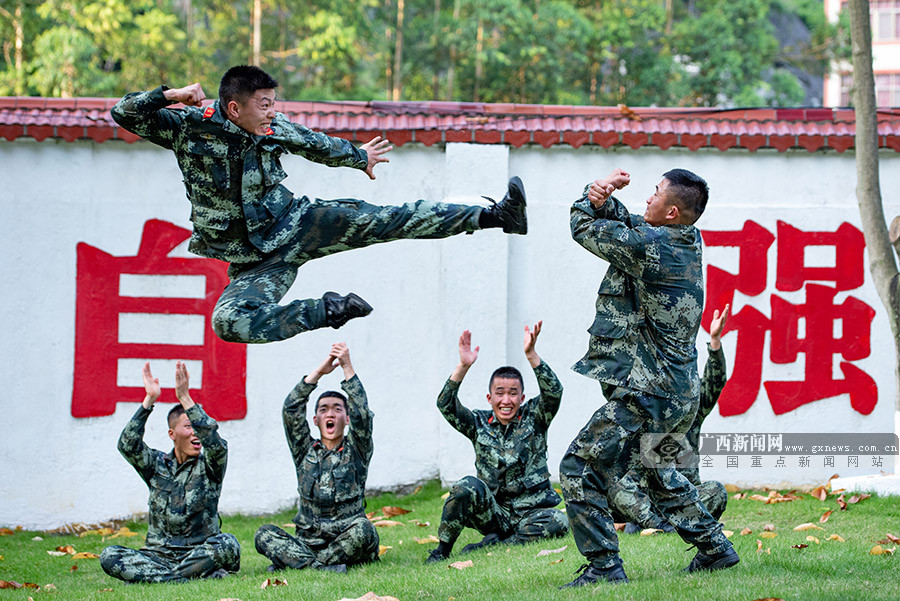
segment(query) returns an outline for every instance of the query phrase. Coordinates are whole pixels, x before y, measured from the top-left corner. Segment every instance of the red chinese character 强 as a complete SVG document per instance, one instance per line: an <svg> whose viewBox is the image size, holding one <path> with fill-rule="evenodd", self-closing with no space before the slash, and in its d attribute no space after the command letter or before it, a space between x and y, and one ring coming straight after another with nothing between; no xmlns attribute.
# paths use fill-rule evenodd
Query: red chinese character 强
<svg viewBox="0 0 900 601"><path fill-rule="evenodd" d="M724 416L743 414L753 404L763 383L775 414L784 414L805 404L847 393L855 411L866 415L872 412L877 402L877 386L870 376L849 362L870 356L871 323L876 311L859 299L849 295L842 303L835 304L836 293L861 287L864 280L864 237L857 228L844 222L835 232L805 232L779 221L777 225L777 257L776 290L790 292L805 289L806 303L794 304L775 294L770 296L771 318L751 306L745 306L729 319L726 331L737 330L734 369L719 399L720 413ZM750 296L759 296L765 291L768 277L768 252L776 237L757 223L748 220L739 231L703 231L706 245L739 248L739 269L736 275L710 265L707 270L707 300L701 325L708 330L713 311L733 303L735 292ZM788 364L797 362L799 352L805 355L804 381L762 381L763 355L767 331L770 335L770 359L773 363ZM804 263L805 249L810 246L834 246L836 265L827 267L807 267ZM840 355L843 379L834 379L832 367L834 355ZM834 336L834 323L839 320L842 326L839 338ZM809 281L834 282L833 288ZM801 339L800 319L806 328Z"/></svg>
<svg viewBox="0 0 900 601"><path fill-rule="evenodd" d="M144 387L118 385L118 362L123 359L158 360L202 361L202 387L196 388L194 373L191 379L191 396L197 402L202 402L208 414L219 421L241 419L246 415L246 345L224 342L212 332L210 317L218 297L228 283L226 263L211 259L168 257L171 251L190 236L190 231L160 220L148 220L145 225L138 254L133 257L115 257L85 243L77 245L77 277L74 381L71 412L74 417L94 417L114 414L116 402L140 402L144 396ZM121 343L119 334L120 318L124 314L203 316L203 344ZM201 298L173 298L120 296L120 277L126 274L141 276L204 276L205 292ZM164 388L160 401L175 402L174 390Z"/></svg>

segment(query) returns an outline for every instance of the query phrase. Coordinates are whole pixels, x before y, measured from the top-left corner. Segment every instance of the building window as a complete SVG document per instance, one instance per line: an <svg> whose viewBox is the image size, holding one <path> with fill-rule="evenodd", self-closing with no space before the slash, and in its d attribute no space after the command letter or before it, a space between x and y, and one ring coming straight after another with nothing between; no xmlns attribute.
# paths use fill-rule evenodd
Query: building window
<svg viewBox="0 0 900 601"><path fill-rule="evenodd" d="M875 73L875 83L876 105L880 107L895 107L900 106L900 73ZM853 81L852 74L845 73L841 75L841 93L840 106L850 106L852 103L851 97Z"/></svg>
<svg viewBox="0 0 900 601"><path fill-rule="evenodd" d="M900 0L870 0L871 29L873 42L900 41ZM846 8L848 0L842 0L841 5L842 10Z"/></svg>

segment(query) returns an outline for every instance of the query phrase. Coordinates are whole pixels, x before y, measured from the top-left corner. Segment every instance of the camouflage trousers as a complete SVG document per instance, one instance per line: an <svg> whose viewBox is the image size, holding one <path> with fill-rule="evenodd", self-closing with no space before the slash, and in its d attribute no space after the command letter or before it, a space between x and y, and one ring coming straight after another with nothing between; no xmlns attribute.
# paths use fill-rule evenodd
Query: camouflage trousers
<svg viewBox="0 0 900 601"><path fill-rule="evenodd" d="M195 578L203 578L222 568L230 572L237 572L240 567L240 546L234 534L220 533L209 538L201 544L193 547L146 547L139 550L116 545L104 548L100 556L101 567L108 575L129 582L180 582Z"/></svg>
<svg viewBox="0 0 900 601"><path fill-rule="evenodd" d="M258 552L272 561L276 569L291 568L298 569L340 564L353 565L377 560L379 551L379 539L376 529L364 515L346 520L332 521L323 521L320 527L312 531L298 529L296 538L275 525L264 525L255 534L255 545Z"/></svg>
<svg viewBox="0 0 900 601"><path fill-rule="evenodd" d="M560 465L560 482L576 544L579 550L598 569L618 564L618 542L610 506L626 504L641 491L641 483L646 482L646 493L682 538L705 553L717 553L731 546L718 523L702 504L696 487L670 463L651 468L642 465L639 454L641 436L645 434L683 433L690 425L697 408L697 399L674 400L655 397L619 387L605 386L603 391L609 401L597 411L572 442Z"/></svg>
<svg viewBox="0 0 900 601"><path fill-rule="evenodd" d="M505 544L524 543L544 538L551 538L565 535L568 530L568 519L562 511L552 508L538 508L522 512L513 512L498 503L494 496L483 481L473 476L466 476L454 484L444 505L438 535L441 542L453 545L465 527L475 528L483 535L498 534Z"/></svg>
<svg viewBox="0 0 900 601"><path fill-rule="evenodd" d="M300 199L301 215L291 235L280 249L262 261L248 264L231 263L228 274L231 281L219 299L213 311L212 324L217 335L225 341L245 343L262 343L282 340L326 325L325 303L319 298L296 300L284 305L278 305L296 279L298 268L309 260L340 252L399 239L436 239L476 231L482 207L424 201L395 206L380 206L353 199L314 200Z"/></svg>
<svg viewBox="0 0 900 601"><path fill-rule="evenodd" d="M658 528L669 521L654 504L645 490L647 485L628 495L620 494L609 500L611 512L614 522L632 522L643 528ZM697 482L688 478L696 487L700 500L715 520L719 520L726 508L728 496L723 484L717 481ZM681 474L687 476L685 472Z"/></svg>

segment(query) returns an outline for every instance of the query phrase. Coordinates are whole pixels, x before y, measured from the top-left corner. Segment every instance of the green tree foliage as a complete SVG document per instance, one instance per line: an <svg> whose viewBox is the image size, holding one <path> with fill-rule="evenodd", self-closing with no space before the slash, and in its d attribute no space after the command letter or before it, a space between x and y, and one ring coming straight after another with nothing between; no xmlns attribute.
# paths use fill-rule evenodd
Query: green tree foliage
<svg viewBox="0 0 900 601"><path fill-rule="evenodd" d="M565 104L692 105L791 105L803 100L802 88L788 66L822 75L833 58L847 55L848 40L841 27L827 23L820 0L435 0L357 0L342 2L323 0L0 0L0 94L64 96L114 96L164 83L177 86L199 80L209 96L215 96L219 76L229 65L257 62L280 81L280 96L291 99L384 99L396 94L403 99ZM812 31L809 45L785 50L778 45L769 17L774 10L795 15ZM254 3L261 7L259 54L254 55Z"/></svg>

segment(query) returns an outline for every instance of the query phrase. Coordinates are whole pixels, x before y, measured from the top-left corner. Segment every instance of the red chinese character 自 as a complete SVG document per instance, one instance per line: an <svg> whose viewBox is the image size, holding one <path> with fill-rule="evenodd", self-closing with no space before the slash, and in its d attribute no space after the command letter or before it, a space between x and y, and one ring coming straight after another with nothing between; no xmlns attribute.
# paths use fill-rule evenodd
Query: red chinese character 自
<svg viewBox="0 0 900 601"><path fill-rule="evenodd" d="M806 303L793 304L776 295L770 295L771 319L753 307L746 306L729 319L727 330L738 331L733 372L719 400L720 413L724 416L741 414L747 411L757 397L762 379L763 355L766 333L771 332L770 361L781 364L795 363L800 352L805 356L804 381L768 381L763 383L775 414L786 413L808 403L846 393L850 396L851 407L863 415L871 413L877 402L877 386L870 376L849 362L870 356L871 323L876 311L852 295L839 304L834 303L836 293L857 288L864 282L863 260L864 240L862 232L846 222L834 232L805 232L778 221L776 289L787 292L805 288ZM748 220L741 231L703 231L704 240L708 246L730 246L740 248L739 274L732 274L713 266L707 269L707 303L703 317L703 327L708 330L713 311L733 302L735 292L757 297L764 292L767 279L767 251L776 238L760 225ZM807 246L835 246L835 266L807 267L803 262ZM845 360L839 364L844 379L835 380L832 373L833 356L838 354ZM807 283L811 280L834 282L834 287ZM834 323L841 320L841 336L834 337ZM805 324L805 334L800 338L800 319Z"/></svg>
<svg viewBox="0 0 900 601"><path fill-rule="evenodd" d="M202 386L196 389L195 378L191 380L191 396L197 402L202 402L207 413L219 421L242 419L246 414L246 345L221 341L212 331L210 317L218 297L228 283L227 264L213 259L169 257L171 251L190 236L190 231L165 221L149 220L145 225L138 254L133 257L115 257L85 243L77 244L77 266L75 363L71 412L74 417L94 417L114 414L116 402L140 402L145 394L142 387L117 385L118 362L122 359L156 360L186 360L202 362ZM203 344L162 344L121 342L119 338L120 314L152 314L203 316ZM205 292L202 298L141 297L120 295L120 277L125 274L163 276L204 276ZM175 402L174 389L164 389L160 401Z"/></svg>

